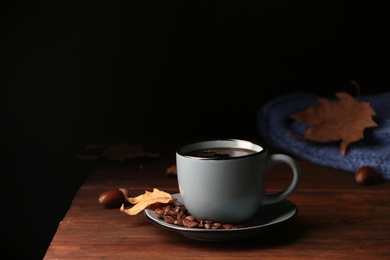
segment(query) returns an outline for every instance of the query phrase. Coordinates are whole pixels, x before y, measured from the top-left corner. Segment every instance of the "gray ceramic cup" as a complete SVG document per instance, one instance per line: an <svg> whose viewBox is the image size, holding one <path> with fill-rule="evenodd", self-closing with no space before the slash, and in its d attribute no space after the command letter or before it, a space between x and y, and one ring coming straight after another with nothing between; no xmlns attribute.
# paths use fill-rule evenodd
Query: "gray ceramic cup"
<svg viewBox="0 0 390 260"><path fill-rule="evenodd" d="M259 145L249 141L233 139L222 139L220 140L209 140L201 141L182 146L176 152L176 162L179 190L184 203L189 212L196 217L217 222L237 224L249 220L263 205L274 204L286 199L297 187L300 177L300 168L296 161L288 155L280 154L268 154L267 149ZM266 176L272 166L279 163L290 165L293 175L292 180L288 187L276 194L266 194L265 189Z"/></svg>

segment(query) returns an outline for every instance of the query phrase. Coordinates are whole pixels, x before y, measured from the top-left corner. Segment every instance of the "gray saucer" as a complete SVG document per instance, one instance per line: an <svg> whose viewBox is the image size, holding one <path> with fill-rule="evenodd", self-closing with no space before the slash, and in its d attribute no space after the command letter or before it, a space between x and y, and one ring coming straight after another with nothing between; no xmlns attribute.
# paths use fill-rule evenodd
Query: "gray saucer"
<svg viewBox="0 0 390 260"><path fill-rule="evenodd" d="M168 223L158 218L157 217L154 210L149 209L145 209L144 213L148 220L159 227L172 231L178 232L183 235L192 239L207 241L231 241L245 239L249 238L267 230L275 228L294 219L298 212L296 205L287 199L279 203L271 205L263 206L261 211L260 211L245 224L245 227L237 229L211 229L189 228ZM180 194L172 194L172 197L177 198L179 202L183 203Z"/></svg>

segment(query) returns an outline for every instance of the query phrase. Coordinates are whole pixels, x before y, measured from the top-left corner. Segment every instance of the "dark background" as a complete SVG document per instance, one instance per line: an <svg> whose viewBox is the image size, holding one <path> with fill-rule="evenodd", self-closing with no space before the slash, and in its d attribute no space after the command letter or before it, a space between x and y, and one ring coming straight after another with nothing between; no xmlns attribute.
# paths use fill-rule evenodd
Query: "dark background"
<svg viewBox="0 0 390 260"><path fill-rule="evenodd" d="M7 1L1 3L1 61L3 65L1 76L2 182L2 231L3 246L16 258L26 255L30 259L42 258L58 225L79 186L87 175L90 164L74 159L75 152L85 144L103 143L108 140L125 138L137 143L154 140L185 140L216 137L257 138L256 114L261 105L277 96L300 91L331 97L338 91L346 91L356 96L357 90L349 81L353 78L360 86L360 95L368 95L389 90L389 12L384 1L287 1L283 0L263 1L136 1L77 2L63 1Z"/></svg>

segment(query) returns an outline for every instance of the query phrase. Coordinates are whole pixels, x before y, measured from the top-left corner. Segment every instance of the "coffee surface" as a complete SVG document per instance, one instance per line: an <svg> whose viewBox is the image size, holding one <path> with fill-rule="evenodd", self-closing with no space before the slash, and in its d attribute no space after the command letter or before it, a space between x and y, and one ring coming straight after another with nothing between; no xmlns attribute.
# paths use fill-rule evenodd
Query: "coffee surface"
<svg viewBox="0 0 390 260"><path fill-rule="evenodd" d="M251 154L256 153L256 151L248 149L241 148L225 147L217 147L215 148L211 148L194 150L188 152L184 154L187 156L205 158L222 158L239 157Z"/></svg>

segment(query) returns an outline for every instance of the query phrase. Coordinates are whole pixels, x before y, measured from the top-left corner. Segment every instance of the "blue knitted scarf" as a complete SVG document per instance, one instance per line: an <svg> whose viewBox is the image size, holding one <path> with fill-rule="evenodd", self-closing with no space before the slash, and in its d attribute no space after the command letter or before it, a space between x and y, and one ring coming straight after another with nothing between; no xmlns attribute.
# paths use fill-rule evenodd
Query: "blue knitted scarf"
<svg viewBox="0 0 390 260"><path fill-rule="evenodd" d="M316 164L344 170L353 173L362 166L375 166L383 179L390 181L390 92L383 93L360 97L358 100L368 102L377 114L372 119L379 125L376 127L366 128L364 131L364 138L348 145L345 156L342 156L340 152L340 142L326 142L326 143L302 140L304 133L309 126L289 117L294 113L305 110L310 107L318 105L318 96L308 93L303 93L299 92L290 94L276 98L266 103L259 109L257 119L257 126L264 143L270 147L278 148L283 150L298 157Z"/></svg>

